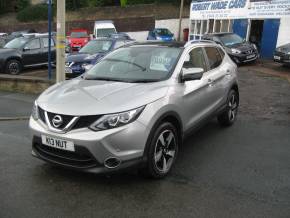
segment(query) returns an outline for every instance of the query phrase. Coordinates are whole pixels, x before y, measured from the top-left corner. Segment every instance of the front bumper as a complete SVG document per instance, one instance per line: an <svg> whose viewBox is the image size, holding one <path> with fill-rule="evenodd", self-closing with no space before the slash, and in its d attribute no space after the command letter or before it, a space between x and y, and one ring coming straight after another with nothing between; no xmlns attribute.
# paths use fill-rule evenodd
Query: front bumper
<svg viewBox="0 0 290 218"><path fill-rule="evenodd" d="M65 167L92 173L108 173L123 169L140 164L143 160L143 155L149 132L145 125L137 121L134 122L125 126L109 130L96 132L86 128L78 129L70 131L64 134L56 133L49 130L43 122L39 120L37 121L31 118L29 124L31 130L32 146L32 155L47 162ZM61 150L59 149L50 147L42 144L41 137L43 135L60 139L73 141L75 146L75 152ZM121 161L117 168L109 168L105 167L104 162L109 158L115 158Z"/></svg>
<svg viewBox="0 0 290 218"><path fill-rule="evenodd" d="M229 54L229 55L234 62L238 64L242 63L246 63L254 61L257 59L258 59L259 55L258 53L254 53L250 54Z"/></svg>
<svg viewBox="0 0 290 218"><path fill-rule="evenodd" d="M290 55L288 54L287 54L280 52L276 52L278 51L274 52L273 60L276 62L281 63L290 64Z"/></svg>

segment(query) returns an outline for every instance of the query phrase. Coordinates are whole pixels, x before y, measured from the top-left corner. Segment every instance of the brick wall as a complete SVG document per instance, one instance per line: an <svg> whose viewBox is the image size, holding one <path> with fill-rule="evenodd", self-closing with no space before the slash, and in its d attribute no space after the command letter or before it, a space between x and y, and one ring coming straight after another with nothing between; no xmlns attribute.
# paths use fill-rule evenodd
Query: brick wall
<svg viewBox="0 0 290 218"><path fill-rule="evenodd" d="M154 17L150 16L148 17L143 17L127 18L113 19L114 22L118 32L127 32L144 31L152 29L155 27L155 21ZM12 25L0 26L0 32L6 32L10 33L14 31L16 31L28 29L34 29L38 32L47 32L47 21L42 23L20 24L16 25ZM95 20L80 20L78 21L70 21L66 23L66 30L67 34L70 30L70 29L77 28L84 28L88 30L91 34L93 32L94 24ZM56 28L55 24L54 23L53 27L54 31Z"/></svg>

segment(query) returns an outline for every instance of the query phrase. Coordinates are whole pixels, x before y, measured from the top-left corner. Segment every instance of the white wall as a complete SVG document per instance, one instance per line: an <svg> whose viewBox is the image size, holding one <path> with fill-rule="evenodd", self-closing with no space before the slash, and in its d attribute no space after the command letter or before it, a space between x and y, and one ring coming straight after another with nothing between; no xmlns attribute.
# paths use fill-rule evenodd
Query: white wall
<svg viewBox="0 0 290 218"><path fill-rule="evenodd" d="M290 17L284 17L286 18L282 18L281 17L279 30L277 42L277 47L284 44L289 43L290 43Z"/></svg>
<svg viewBox="0 0 290 218"><path fill-rule="evenodd" d="M172 33L174 33L175 38L177 38L178 34L179 19L168 19L166 20L156 20L155 23L155 27L158 28L165 28L169 29ZM186 18L182 20L182 23L181 28L182 26L181 33L181 37L183 40L183 29L185 28L189 28L189 20L190 19Z"/></svg>

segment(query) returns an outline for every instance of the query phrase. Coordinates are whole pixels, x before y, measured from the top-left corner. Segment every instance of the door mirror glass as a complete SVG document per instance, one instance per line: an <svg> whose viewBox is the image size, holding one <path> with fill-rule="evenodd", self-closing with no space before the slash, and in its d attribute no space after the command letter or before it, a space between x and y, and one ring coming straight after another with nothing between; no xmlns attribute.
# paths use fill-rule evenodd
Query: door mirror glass
<svg viewBox="0 0 290 218"><path fill-rule="evenodd" d="M204 71L202 68L187 68L189 69L183 68L182 71L182 80L183 82L187 81L196 80L200 80L202 78Z"/></svg>

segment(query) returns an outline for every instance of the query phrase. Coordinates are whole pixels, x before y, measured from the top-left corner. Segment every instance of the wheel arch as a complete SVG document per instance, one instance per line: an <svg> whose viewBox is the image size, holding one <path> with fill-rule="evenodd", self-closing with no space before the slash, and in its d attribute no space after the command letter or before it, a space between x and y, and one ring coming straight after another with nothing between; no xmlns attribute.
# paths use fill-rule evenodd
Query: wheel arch
<svg viewBox="0 0 290 218"><path fill-rule="evenodd" d="M5 68L6 68L8 62L12 60L16 60L20 62L21 66L22 65L22 61L20 57L14 56L10 56L12 57L8 57L5 62L5 66L4 64Z"/></svg>
<svg viewBox="0 0 290 218"><path fill-rule="evenodd" d="M164 122L168 122L174 125L175 126L178 133L178 137L180 144L182 144L183 138L183 124L181 119L177 112L173 111L170 111L163 113L157 120L152 127L146 143L143 156L144 160L146 160L148 151L149 151L149 147L156 129L160 124Z"/></svg>
<svg viewBox="0 0 290 218"><path fill-rule="evenodd" d="M238 104L239 102L240 96L239 92L239 88L237 83L234 83L231 87L230 91L231 90L235 90L237 92L238 98Z"/></svg>

